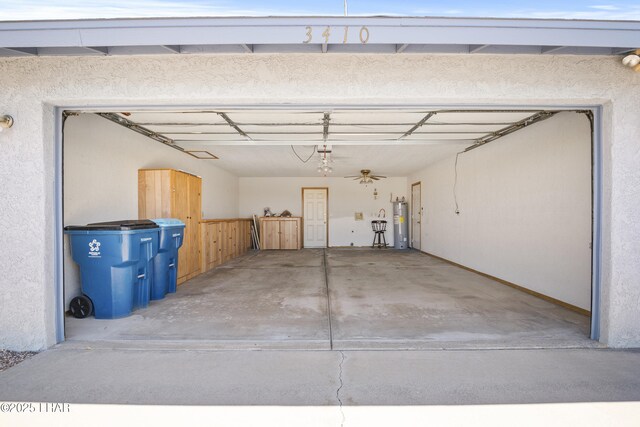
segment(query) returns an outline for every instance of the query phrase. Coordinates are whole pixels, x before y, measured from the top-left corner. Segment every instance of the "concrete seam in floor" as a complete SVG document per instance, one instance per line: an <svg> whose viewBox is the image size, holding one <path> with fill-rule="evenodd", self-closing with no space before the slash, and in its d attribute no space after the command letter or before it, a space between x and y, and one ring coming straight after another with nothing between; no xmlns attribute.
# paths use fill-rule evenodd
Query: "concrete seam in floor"
<svg viewBox="0 0 640 427"><path fill-rule="evenodd" d="M323 249L323 258L324 276L326 292L327 300L327 306L328 326L329 330L330 350L333 350L333 339L332 322L331 303L329 283L328 275L327 256L326 249Z"/></svg>

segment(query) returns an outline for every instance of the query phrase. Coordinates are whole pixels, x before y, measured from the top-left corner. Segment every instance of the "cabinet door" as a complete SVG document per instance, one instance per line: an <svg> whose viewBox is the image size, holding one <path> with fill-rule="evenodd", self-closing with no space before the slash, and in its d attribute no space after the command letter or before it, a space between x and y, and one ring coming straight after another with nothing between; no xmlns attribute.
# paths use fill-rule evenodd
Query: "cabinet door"
<svg viewBox="0 0 640 427"><path fill-rule="evenodd" d="M139 219L144 219L163 218L170 217L172 212L172 202L173 196L171 180L171 170L139 170L138 175L138 211Z"/></svg>
<svg viewBox="0 0 640 427"><path fill-rule="evenodd" d="M280 221L274 220L263 220L262 225L262 232L261 241L263 249L280 249Z"/></svg>
<svg viewBox="0 0 640 427"><path fill-rule="evenodd" d="M189 241L188 270L187 274L192 274L200 270L200 240L199 225L201 213L201 179L195 176L187 175L188 193L188 224L190 225L189 236Z"/></svg>
<svg viewBox="0 0 640 427"><path fill-rule="evenodd" d="M286 220L284 221L280 221L280 228L281 234L280 249L298 249L298 222L294 220Z"/></svg>
<svg viewBox="0 0 640 427"><path fill-rule="evenodd" d="M189 175L176 171L172 171L173 178L171 190L173 195L172 202L172 213L171 217L176 218L185 223L184 237L183 244L179 251L178 276L178 280L190 274L192 259L192 244L193 226L189 219L189 192L188 179Z"/></svg>

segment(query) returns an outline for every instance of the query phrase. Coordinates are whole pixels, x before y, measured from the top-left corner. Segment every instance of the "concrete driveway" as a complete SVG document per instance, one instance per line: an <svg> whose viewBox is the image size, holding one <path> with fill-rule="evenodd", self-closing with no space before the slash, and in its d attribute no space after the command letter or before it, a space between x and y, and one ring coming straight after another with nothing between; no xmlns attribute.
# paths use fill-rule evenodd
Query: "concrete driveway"
<svg viewBox="0 0 640 427"><path fill-rule="evenodd" d="M640 351L623 351L592 349L418 351L218 351L186 346L179 350L164 350L144 347L92 348L65 343L0 373L0 401L23 401L173 405L325 405L454 405L581 402L640 401Z"/></svg>

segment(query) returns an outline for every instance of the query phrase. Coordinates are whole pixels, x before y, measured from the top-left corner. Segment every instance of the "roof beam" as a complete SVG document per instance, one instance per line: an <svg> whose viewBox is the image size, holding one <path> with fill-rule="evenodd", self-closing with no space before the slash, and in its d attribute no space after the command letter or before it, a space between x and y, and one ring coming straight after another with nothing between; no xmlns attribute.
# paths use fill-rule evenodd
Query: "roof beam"
<svg viewBox="0 0 640 427"><path fill-rule="evenodd" d="M409 46L409 44L403 44L399 45L396 45L396 53L403 53Z"/></svg>
<svg viewBox="0 0 640 427"><path fill-rule="evenodd" d="M38 54L38 49L36 48L19 48L3 47L3 49L22 54L30 56L37 56Z"/></svg>
<svg viewBox="0 0 640 427"><path fill-rule="evenodd" d="M543 46L541 50L541 54L547 54L556 53L566 48L568 46Z"/></svg>
<svg viewBox="0 0 640 427"><path fill-rule="evenodd" d="M181 50L179 45L160 45L160 47L172 53L181 53Z"/></svg>
<svg viewBox="0 0 640 427"><path fill-rule="evenodd" d="M612 50L612 54L614 55L633 54L640 54L640 49L619 48L613 48Z"/></svg>
<svg viewBox="0 0 640 427"><path fill-rule="evenodd" d="M469 45L469 53L471 54L480 52L490 46L489 44L485 44L483 45Z"/></svg>
<svg viewBox="0 0 640 427"><path fill-rule="evenodd" d="M177 18L29 21L14 21L0 22L0 47L26 48L106 46L110 47L143 46L192 46L228 46L232 45L287 46L303 47L306 27L312 27L315 37L309 44L320 47L324 40L317 36L317 30L328 27L348 27L354 29L366 26L375 42L364 47L375 51L375 46L388 45L394 50L405 45L429 45L436 41L440 44L455 46L471 46L470 51L487 46L503 45L520 46L560 46L615 49L638 48L639 21L592 21L545 19L432 18L426 17L354 17L245 17ZM351 47L363 47L360 39L354 36L345 44Z"/></svg>
<svg viewBox="0 0 640 427"><path fill-rule="evenodd" d="M85 46L84 48L90 51L106 55L110 54L109 53L108 47L87 47Z"/></svg>

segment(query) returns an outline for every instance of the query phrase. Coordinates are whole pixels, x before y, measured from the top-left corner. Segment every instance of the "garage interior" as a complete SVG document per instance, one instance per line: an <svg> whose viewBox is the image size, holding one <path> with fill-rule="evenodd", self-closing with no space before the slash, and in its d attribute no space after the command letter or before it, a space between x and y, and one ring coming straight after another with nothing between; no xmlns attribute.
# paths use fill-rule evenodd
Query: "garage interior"
<svg viewBox="0 0 640 427"><path fill-rule="evenodd" d="M590 339L592 198L591 117L588 111L525 109L520 110L363 108L290 109L284 108L186 110L66 111L64 134L64 226L140 217L139 170L180 170L201 178L200 207L188 227L195 234L188 250L180 249L181 263L190 264L177 291L124 319L65 318L65 339L95 343L142 342L178 347L186 341L220 349L398 349L587 347L598 345ZM300 219L296 245L302 249L251 250L250 219L262 216L267 206L275 215L287 210ZM392 200L407 200L410 250L394 249ZM213 255L209 232L220 225L238 227L234 249L226 256ZM80 291L79 273L65 239L65 307ZM324 191L324 219L305 212L304 189ZM386 248L371 248L374 237L371 221L387 219Z"/></svg>

